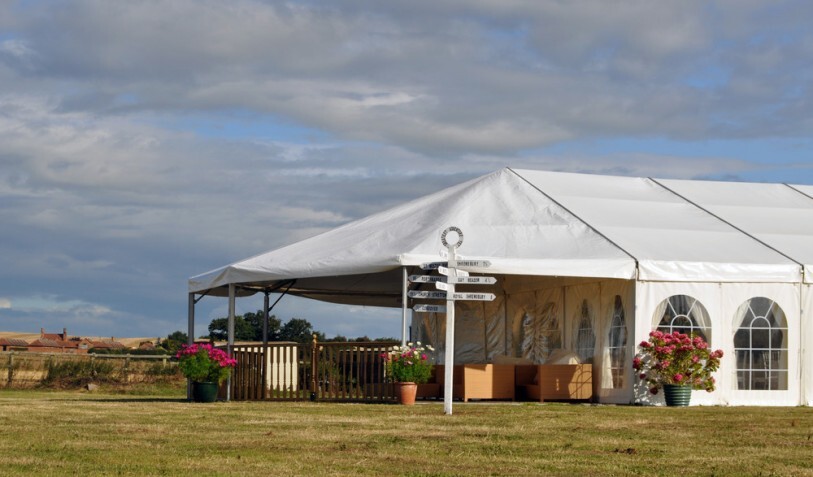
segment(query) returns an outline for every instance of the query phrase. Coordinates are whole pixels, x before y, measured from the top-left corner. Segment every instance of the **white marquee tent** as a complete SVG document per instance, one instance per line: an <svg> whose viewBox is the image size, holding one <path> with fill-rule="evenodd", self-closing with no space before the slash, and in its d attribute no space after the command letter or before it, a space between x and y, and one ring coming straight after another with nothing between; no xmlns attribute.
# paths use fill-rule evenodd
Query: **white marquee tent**
<svg viewBox="0 0 813 477"><path fill-rule="evenodd" d="M784 405L813 404L813 327L802 310L813 308L813 186L650 179L520 170L506 168L343 226L320 235L189 279L191 323L197 296L231 296L286 289L289 294L338 303L402 307L406 274L418 273L420 264L439 260L440 232L453 224L464 231L465 241L458 253L464 258L489 259L492 267L475 271L498 277L497 285L472 291L489 291L499 296L494 302L460 302L456 305L455 362L490 362L496 355L522 356L542 363L556 348L570 349L595 366L595 392L601 402L630 402L644 398L630 365L637 346L653 328L691 330L725 351L715 393L694 392L693 403ZM443 350L444 320L431 314L413 314L412 337L430 342Z"/></svg>

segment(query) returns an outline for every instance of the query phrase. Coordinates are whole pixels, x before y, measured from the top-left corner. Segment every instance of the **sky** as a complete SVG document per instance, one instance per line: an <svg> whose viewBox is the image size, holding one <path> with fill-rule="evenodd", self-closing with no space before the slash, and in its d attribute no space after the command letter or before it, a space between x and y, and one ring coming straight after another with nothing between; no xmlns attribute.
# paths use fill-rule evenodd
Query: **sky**
<svg viewBox="0 0 813 477"><path fill-rule="evenodd" d="M623 1L475 0L375 0L266 2L253 0L25 1L0 0L0 331L38 332L39 328L93 336L160 337L187 327L187 278L320 233L354 220L504 167L637 176L813 184L813 29L813 1L703 0ZM286 296L273 311L280 319L305 318L329 336L400 336L400 311L374 308L341 307ZM198 302L196 335L203 335L210 320L227 314L227 300L207 297ZM262 298L237 300L237 313L259 310Z"/></svg>

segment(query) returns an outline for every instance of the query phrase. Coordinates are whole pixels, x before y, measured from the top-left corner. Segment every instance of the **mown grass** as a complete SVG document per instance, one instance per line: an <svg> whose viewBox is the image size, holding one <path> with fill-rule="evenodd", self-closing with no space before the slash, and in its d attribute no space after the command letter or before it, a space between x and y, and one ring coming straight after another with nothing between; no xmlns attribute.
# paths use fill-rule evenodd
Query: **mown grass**
<svg viewBox="0 0 813 477"><path fill-rule="evenodd" d="M454 416L443 415L441 402L413 406L315 403L268 403L246 402L190 404L178 396L131 396L74 392L0 391L0 475L381 475L424 476L537 475L778 475L813 475L813 411L809 408L761 408L721 407L665 408L618 406L456 403Z"/></svg>

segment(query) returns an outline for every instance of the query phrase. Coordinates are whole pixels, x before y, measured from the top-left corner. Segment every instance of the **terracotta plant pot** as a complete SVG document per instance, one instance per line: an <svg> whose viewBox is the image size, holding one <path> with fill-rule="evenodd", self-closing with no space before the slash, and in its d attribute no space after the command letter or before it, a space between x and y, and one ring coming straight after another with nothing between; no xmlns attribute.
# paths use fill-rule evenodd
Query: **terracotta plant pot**
<svg viewBox="0 0 813 477"><path fill-rule="evenodd" d="M399 403L405 405L414 405L416 398L418 385L413 382L396 382L395 385L395 393Z"/></svg>

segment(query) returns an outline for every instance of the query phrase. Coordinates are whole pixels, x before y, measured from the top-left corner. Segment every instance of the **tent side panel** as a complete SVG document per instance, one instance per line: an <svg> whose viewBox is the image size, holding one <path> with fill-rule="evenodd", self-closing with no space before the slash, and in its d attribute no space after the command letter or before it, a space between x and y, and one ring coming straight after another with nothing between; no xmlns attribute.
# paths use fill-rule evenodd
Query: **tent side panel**
<svg viewBox="0 0 813 477"><path fill-rule="evenodd" d="M725 351L720 369L715 375L718 387L713 394L695 390L692 395L692 405L768 405L787 406L801 404L800 335L800 292L798 283L696 283L674 282L637 282L636 343L647 339L649 331L668 321L664 317L687 314L701 332L707 336L712 348ZM663 404L662 395L652 396L639 382L633 396L638 403ZM775 322L770 330L766 327L768 322Z"/></svg>

